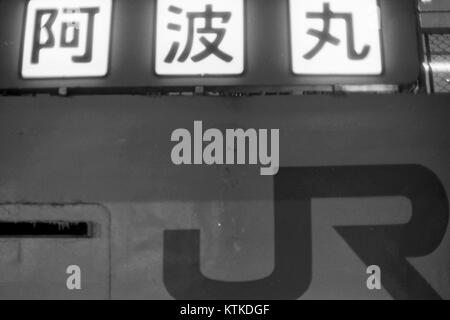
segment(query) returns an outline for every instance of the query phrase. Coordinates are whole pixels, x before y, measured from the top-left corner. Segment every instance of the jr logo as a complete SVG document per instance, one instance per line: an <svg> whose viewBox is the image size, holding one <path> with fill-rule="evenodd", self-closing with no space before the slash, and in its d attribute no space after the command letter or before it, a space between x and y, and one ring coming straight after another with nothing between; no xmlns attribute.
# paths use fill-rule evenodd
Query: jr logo
<svg viewBox="0 0 450 320"><path fill-rule="evenodd" d="M164 237L164 282L170 294L177 299L257 299L297 299L305 293L310 285L312 274L311 202L313 198L345 198L403 196L410 200L412 209L411 220L402 225L364 226L342 226L333 227L367 266L376 265L383 271L383 286L394 299L441 299L439 295L419 272L408 262L406 258L427 256L437 249L445 236L449 220L449 207L447 195L443 186L435 174L421 166L409 165L387 166L318 167L302 168L280 168L279 174L274 177L275 265L273 273L268 277L254 281L240 282L226 282L209 279L202 274L200 268L200 231L190 230L166 231Z"/></svg>
<svg viewBox="0 0 450 320"><path fill-rule="evenodd" d="M111 20L111 0L76 1L72 0L31 0L28 6L27 13L22 70L22 75L27 78L40 77L101 76L106 74L109 50L109 36Z"/></svg>

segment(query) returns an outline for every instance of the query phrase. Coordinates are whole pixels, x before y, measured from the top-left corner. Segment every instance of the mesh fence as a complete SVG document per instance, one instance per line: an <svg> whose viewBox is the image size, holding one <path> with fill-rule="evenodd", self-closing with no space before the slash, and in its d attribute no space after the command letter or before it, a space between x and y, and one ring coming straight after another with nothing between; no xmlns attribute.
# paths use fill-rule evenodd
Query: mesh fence
<svg viewBox="0 0 450 320"><path fill-rule="evenodd" d="M430 63L432 71L433 77L433 82L434 92L439 93L450 93L450 34L432 34L428 36L430 53L431 63Z"/></svg>

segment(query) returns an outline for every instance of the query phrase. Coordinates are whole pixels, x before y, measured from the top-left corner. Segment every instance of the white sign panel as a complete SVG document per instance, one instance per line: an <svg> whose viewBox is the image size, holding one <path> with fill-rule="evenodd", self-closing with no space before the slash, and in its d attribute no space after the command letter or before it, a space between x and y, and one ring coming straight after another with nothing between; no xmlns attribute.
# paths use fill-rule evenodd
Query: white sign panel
<svg viewBox="0 0 450 320"><path fill-rule="evenodd" d="M158 75L232 75L244 73L244 0L157 0L157 29L155 70Z"/></svg>
<svg viewBox="0 0 450 320"><path fill-rule="evenodd" d="M78 77L98 77L105 76L108 71L110 36L112 13L112 0L31 0L28 5L27 11L22 61L22 77L27 78L55 78Z"/></svg>
<svg viewBox="0 0 450 320"><path fill-rule="evenodd" d="M378 75L382 73L383 67L381 50L380 9L376 0L290 0L291 41L292 55L292 66L294 74L305 75Z"/></svg>

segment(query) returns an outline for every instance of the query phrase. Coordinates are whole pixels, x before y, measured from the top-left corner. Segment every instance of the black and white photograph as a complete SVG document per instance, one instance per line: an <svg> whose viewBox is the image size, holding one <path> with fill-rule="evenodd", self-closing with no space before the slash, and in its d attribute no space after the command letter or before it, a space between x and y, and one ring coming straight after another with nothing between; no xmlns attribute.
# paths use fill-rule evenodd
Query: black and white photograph
<svg viewBox="0 0 450 320"><path fill-rule="evenodd" d="M450 300L450 0L0 0L0 300L126 300L165 301L166 319L268 319L278 315L280 301L310 300ZM294 314L302 307L295 303L289 306Z"/></svg>

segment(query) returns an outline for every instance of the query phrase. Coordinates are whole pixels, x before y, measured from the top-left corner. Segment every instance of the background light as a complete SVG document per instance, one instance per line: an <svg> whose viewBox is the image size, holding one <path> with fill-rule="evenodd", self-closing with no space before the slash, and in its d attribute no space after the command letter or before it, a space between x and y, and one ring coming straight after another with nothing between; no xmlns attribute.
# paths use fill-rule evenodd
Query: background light
<svg viewBox="0 0 450 320"><path fill-rule="evenodd" d="M290 0L291 41L292 55L292 69L295 74L306 75L378 75L383 72L381 49L380 26L380 14L377 0ZM324 31L324 20L307 18L308 13L324 12L324 3L329 3L331 10L335 13L348 13L352 15L353 23L354 47L359 54L365 46L370 46L370 51L365 59L355 60L349 59L347 49L350 44L347 35L347 25L344 19L331 19L330 34L341 41L337 46L327 42L322 49L314 58L308 59L304 57L310 50L316 46L320 39L307 33L311 30Z"/></svg>
<svg viewBox="0 0 450 320"><path fill-rule="evenodd" d="M108 73L110 36L112 13L112 0L31 0L28 5L23 46L22 67L22 77L27 78L54 78L77 77L95 77L104 76ZM40 35L39 40L41 44L48 43L49 37L54 38L54 45L40 49L38 56L38 61L33 61L33 46L37 23L36 19L38 11L43 9L57 12L52 23L50 14L43 15L40 27ZM98 8L98 12L93 17L93 24L92 39L88 38L89 15L81 10L88 8ZM92 43L92 57L86 61L74 61L74 57L83 56L86 52L88 43ZM76 29L78 29L79 37L76 46L74 41L69 47L62 42L62 35L66 35L65 39L70 43L74 40ZM69 26L66 33L63 32L65 23Z"/></svg>
<svg viewBox="0 0 450 320"><path fill-rule="evenodd" d="M244 0L197 0L193 1L181 0L158 0L157 17L156 60L155 66L157 75L234 75L243 73L244 69ZM207 4L212 6L214 12L226 12L231 14L229 21L225 23L219 17L212 20L212 28L225 29L225 36L219 46L220 50L232 57L231 61L224 61L215 55L211 55L200 61L193 61L192 57L204 50L205 46L201 43L200 38L204 37L212 42L216 39L216 34L201 33L197 32L199 28L205 28L205 19L195 19L192 47L188 58L184 61L179 60L181 54L186 47L188 40L188 32L189 20L187 16L187 12L204 12ZM178 42L179 46L173 61L168 62L166 59L174 44ZM169 24L173 28L168 28Z"/></svg>

